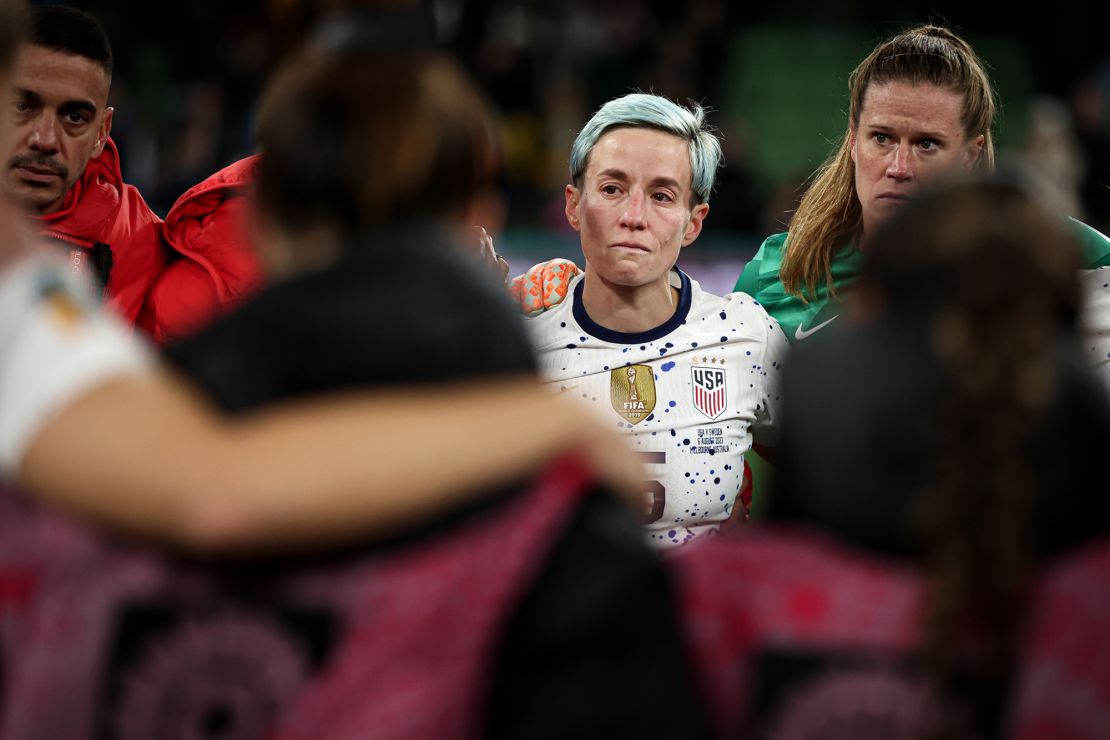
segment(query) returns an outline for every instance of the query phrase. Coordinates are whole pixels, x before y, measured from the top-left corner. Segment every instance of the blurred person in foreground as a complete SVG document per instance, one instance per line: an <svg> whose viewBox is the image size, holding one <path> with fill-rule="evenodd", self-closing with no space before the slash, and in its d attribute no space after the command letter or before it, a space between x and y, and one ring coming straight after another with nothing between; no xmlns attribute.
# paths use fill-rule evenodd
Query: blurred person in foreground
<svg viewBox="0 0 1110 740"><path fill-rule="evenodd" d="M289 535L286 545L336 544L439 506L445 498L467 498L475 489L517 478L558 450L604 448L612 438L581 419L579 411L552 411L543 428L521 436L517 424L521 405L531 401L541 386L527 373L490 383L341 394L333 398L290 404L229 421L167 369L115 317L90 306L84 284L73 278L66 264L36 252L34 231L5 197L0 208L0 477L22 485L45 501L115 528L156 537L185 548L219 552L275 545ZM22 30L23 4L6 0L0 4L0 76L7 82ZM450 439L455 452L414 478L409 471L427 461L427 451L407 443L420 430L432 444ZM604 454L618 469L623 458L617 446ZM460 438L450 429L468 424L475 434ZM377 448L381 457L365 455L366 448ZM302 493L310 487L315 495L310 503Z"/></svg>
<svg viewBox="0 0 1110 740"><path fill-rule="evenodd" d="M51 396L57 415L18 435L30 451L13 456L23 482L78 509L110 519L121 506L133 507L118 524L212 554L311 545L328 558L212 565L105 538L7 498L0 558L10 573L35 587L7 606L4 736L55 737L77 727L103 729L121 737L164 737L219 726L244 737L364 737L369 726L378 737L537 737L575 736L701 737L705 726L690 685L659 560L643 547L634 517L610 496L592 495L588 473L565 461L530 483L537 468L569 442L562 402L540 431L501 424L548 398L528 379L535 362L518 318L479 266L454 246L489 183L493 161L489 121L478 97L453 65L435 52L394 50L384 54L354 50L300 56L275 80L262 107L256 219L275 272L287 278L226 319L168 352L169 359L226 408L242 412L279 399L391 382L410 384L375 405L345 397L326 407L340 422L333 440L323 419L306 432L282 427L283 448L238 447L238 455L271 454L275 489L245 501L219 489L219 473L197 473L217 490L184 493L190 500L167 500L158 483L179 474L173 466L150 478L147 503L116 494L106 502L71 480L58 496L58 441L76 443L73 406L95 416L126 400L176 426L199 400L193 394L172 408L159 398L133 395L133 382L181 394L174 382L139 366L116 372L112 397L82 375L86 397ZM180 441L187 465L203 470L214 463L205 450L235 446L252 416L198 450L192 442L208 432L188 426L167 440L148 424L134 429L136 461L100 458L109 427L84 443L95 481L109 465L120 479ZM574 432L619 469L625 451L579 412ZM216 531L180 539L173 528L174 504L185 504ZM13 320L12 348L26 367L37 367L27 350L48 327L23 328ZM420 279L457 310L445 321L440 307L411 305L411 285ZM383 497L407 513L391 517L360 499ZM76 602L64 635L43 629ZM359 494L358 481L377 472L390 481L384 493L375 481ZM6 276L3 288L34 293L16 275ZM76 317L77 336L91 319ZM18 268L49 272L31 262Z"/></svg>
<svg viewBox="0 0 1110 740"><path fill-rule="evenodd" d="M528 321L544 378L559 391L589 401L599 417L628 430L636 451L648 462L654 479L646 486L645 523L649 543L660 549L678 546L716 533L722 525L747 519L746 454L755 444L773 448L777 434L780 368L788 345L776 322L749 296L736 293L723 298L709 294L675 265L680 253L696 241L710 208L708 202L721 154L719 141L705 123L701 107L687 109L657 95L631 94L607 102L585 123L570 153L570 183L565 187L567 221L580 235L587 270L567 284L568 299L558 307Z"/></svg>
<svg viewBox="0 0 1110 740"><path fill-rule="evenodd" d="M784 377L783 465L770 526L741 538L724 538L672 561L706 684L720 724L750 737L791 738L804 726L810 738L857 737L989 738L998 737L1100 737L1110 721L1110 659L1095 646L1110 625L1101 594L1110 570L1110 503L1103 494L1104 453L1110 443L1110 411L1099 383L1082 363L1076 324L1079 299L1074 277L1081 253L1065 224L1011 182L973 181L920 195L874 234L863 257L862 276L844 321L794 349Z"/></svg>

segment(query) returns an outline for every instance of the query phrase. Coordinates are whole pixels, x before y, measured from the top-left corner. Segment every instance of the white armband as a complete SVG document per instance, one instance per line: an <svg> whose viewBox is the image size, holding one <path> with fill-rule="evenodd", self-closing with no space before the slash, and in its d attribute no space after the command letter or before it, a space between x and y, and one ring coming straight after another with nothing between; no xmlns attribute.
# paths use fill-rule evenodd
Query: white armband
<svg viewBox="0 0 1110 740"><path fill-rule="evenodd" d="M29 445L52 416L87 391L113 377L144 372L153 362L153 354L118 318L97 307L85 285L55 260L34 254L0 275L0 478L13 477Z"/></svg>

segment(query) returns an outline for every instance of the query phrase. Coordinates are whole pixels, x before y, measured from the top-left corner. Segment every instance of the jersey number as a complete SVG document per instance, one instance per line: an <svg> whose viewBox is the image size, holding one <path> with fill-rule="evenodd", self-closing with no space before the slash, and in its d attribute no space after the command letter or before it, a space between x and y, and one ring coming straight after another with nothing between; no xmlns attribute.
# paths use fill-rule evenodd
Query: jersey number
<svg viewBox="0 0 1110 740"><path fill-rule="evenodd" d="M662 518L665 506L665 488L659 480L650 480L645 482L645 489L644 524L650 524ZM666 452L639 452L646 464L663 465L666 461Z"/></svg>

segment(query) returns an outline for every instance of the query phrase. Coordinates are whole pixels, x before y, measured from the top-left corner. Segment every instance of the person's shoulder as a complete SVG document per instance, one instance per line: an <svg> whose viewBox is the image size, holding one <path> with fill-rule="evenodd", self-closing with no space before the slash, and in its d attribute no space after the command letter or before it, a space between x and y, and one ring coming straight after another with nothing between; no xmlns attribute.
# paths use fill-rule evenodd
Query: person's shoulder
<svg viewBox="0 0 1110 740"><path fill-rule="evenodd" d="M765 339L768 333L777 330L781 332L777 322L757 299L744 291L736 291L721 295L705 292L695 281L690 280L694 291L690 316L687 323L696 327L703 322L708 322L713 328L710 332L719 331L731 340L740 338Z"/></svg>
<svg viewBox="0 0 1110 740"><path fill-rule="evenodd" d="M1067 219L1067 223L1073 235L1076 239L1081 249L1081 257L1084 269L1094 269L1110 265L1110 238L1101 232L1085 223L1069 216Z"/></svg>
<svg viewBox="0 0 1110 740"><path fill-rule="evenodd" d="M780 232L768 236L762 243L760 249L765 255L770 254L775 254L780 255L785 248L788 236L788 232Z"/></svg>
<svg viewBox="0 0 1110 740"><path fill-rule="evenodd" d="M764 239L753 258L749 264L758 268L759 274L765 274L770 270L777 277L786 248L788 232L780 232L769 236Z"/></svg>
<svg viewBox="0 0 1110 740"><path fill-rule="evenodd" d="M752 316L763 318L771 318L766 308L756 296L749 292L742 289L737 289L729 293L719 296L702 292L701 296L712 296L712 299L720 303L722 310L733 311L739 315Z"/></svg>
<svg viewBox="0 0 1110 740"><path fill-rule="evenodd" d="M742 291L757 296L764 290L778 283L778 275L781 265L788 233L784 232L768 236L762 243L752 258L744 267L733 290Z"/></svg>

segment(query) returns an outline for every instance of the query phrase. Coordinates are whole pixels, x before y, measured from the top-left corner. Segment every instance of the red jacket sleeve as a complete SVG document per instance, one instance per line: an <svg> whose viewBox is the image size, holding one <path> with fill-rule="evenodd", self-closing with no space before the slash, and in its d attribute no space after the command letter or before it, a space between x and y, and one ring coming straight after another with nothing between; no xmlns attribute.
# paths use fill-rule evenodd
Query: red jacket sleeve
<svg viewBox="0 0 1110 740"><path fill-rule="evenodd" d="M137 324L160 345L182 338L196 331L258 289L262 282L262 271L256 248L246 228L246 191L252 180L257 157L250 157L222 170L190 190L173 206L163 226L163 236L170 250L170 262L157 278L146 300Z"/></svg>

